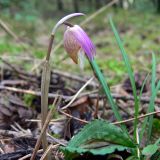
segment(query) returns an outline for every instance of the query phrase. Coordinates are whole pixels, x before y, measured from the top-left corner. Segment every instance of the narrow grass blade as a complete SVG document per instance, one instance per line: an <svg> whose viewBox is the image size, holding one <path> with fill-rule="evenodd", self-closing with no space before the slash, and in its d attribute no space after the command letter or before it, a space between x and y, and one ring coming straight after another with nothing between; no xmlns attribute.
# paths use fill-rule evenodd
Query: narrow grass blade
<svg viewBox="0 0 160 160"><path fill-rule="evenodd" d="M155 92L155 96L153 100L152 99L153 103L149 108L149 112L153 112L154 111L154 107L155 103L154 103L157 93L159 89L159 81L157 87L155 87L156 79L156 59L155 54L152 54L152 71L153 75L152 73L152 77L151 90L153 95ZM149 117L149 121L148 136L148 143L151 137L152 128L153 122L153 115Z"/></svg>
<svg viewBox="0 0 160 160"><path fill-rule="evenodd" d="M90 62L92 67L98 78L99 82L100 82L107 97L112 109L117 120L120 121L122 120L122 118L118 110L118 108L114 101L109 88L108 84L107 84L105 79L99 68L99 67L96 62L97 61L93 60L91 61ZM122 127L125 132L127 132L127 130L125 126L123 124Z"/></svg>
<svg viewBox="0 0 160 160"><path fill-rule="evenodd" d="M152 55L152 74L151 87L151 88L152 93L155 89L156 75L156 58L154 52Z"/></svg>
<svg viewBox="0 0 160 160"><path fill-rule="evenodd" d="M150 113L152 111L152 107L154 111L154 103L158 90L159 92L160 86L160 81L159 81L154 92L151 97L149 105L147 112L148 113ZM146 131L146 126L149 119L149 117L146 117L143 123L141 129L142 127L140 134L140 141L141 141L145 131Z"/></svg>
<svg viewBox="0 0 160 160"><path fill-rule="evenodd" d="M152 77L151 87L152 95L155 91L156 93L156 86L155 88L156 78L156 61L155 54L152 54L152 74L153 72ZM153 121L153 115L149 117L149 121L148 136L148 143L149 141L151 136ZM150 105L149 112L153 112L154 110L154 104L155 106L154 101L156 97L156 94L153 101L153 103L151 106ZM159 89L158 87L157 89Z"/></svg>
<svg viewBox="0 0 160 160"><path fill-rule="evenodd" d="M132 69L130 64L129 59L126 52L124 48L121 40L117 31L111 18L111 17L109 18L110 24L112 29L118 45L121 51L122 56L125 63L126 68L129 76L133 92L134 99L135 105L134 104L135 113L134 130L134 137L136 141L136 129L138 124L138 120L137 118L139 114L139 102L137 94L135 81Z"/></svg>
<svg viewBox="0 0 160 160"><path fill-rule="evenodd" d="M144 88L144 86L145 86L150 74L148 73L142 84L141 89L139 95L139 104L140 102Z"/></svg>
<svg viewBox="0 0 160 160"><path fill-rule="evenodd" d="M158 86L155 86L156 76L156 59L154 54L152 54L152 71L151 86L151 93L152 93L150 101L148 108L147 113L155 111L154 110L154 102L157 95L157 93L160 88L160 80L157 85ZM149 122L149 124L147 132L147 136L148 140L150 139L151 135L152 128L153 122L153 114L152 116L146 117L143 124L142 125L142 129L140 135L140 140L142 140L142 138L146 129L147 122Z"/></svg>

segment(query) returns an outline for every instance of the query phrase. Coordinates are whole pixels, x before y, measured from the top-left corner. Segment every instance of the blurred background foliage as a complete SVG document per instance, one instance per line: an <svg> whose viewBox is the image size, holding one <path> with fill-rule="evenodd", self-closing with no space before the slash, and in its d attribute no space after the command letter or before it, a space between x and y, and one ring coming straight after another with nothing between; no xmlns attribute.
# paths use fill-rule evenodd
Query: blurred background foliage
<svg viewBox="0 0 160 160"><path fill-rule="evenodd" d="M112 1L113 0L39 0L24 0L26 1L18 0L0 0L0 9L3 13L11 16L16 19L25 18L28 20L32 20L37 16L41 16L45 18L50 18L56 15L61 13L62 14L72 12L79 12L79 11L88 13L93 12L96 10ZM126 9L130 9L130 8L147 12L151 12L149 11L160 13L160 0L119 0L119 4L114 5L114 7L118 7Z"/></svg>
<svg viewBox="0 0 160 160"><path fill-rule="evenodd" d="M123 62L121 61L121 57L112 32L108 22L108 15L112 15L123 40L125 48L130 58L132 64L135 71L149 71L151 64L151 53L154 52L159 55L160 51L159 45L160 41L160 32L159 28L160 20L160 0L119 0L118 3L107 9L83 27L91 37L97 48L97 52L96 59L102 69L107 76L110 83L115 84L124 78L126 71ZM74 12L83 12L88 16L75 19L78 24L86 18L97 11L99 9L111 2L113 0L24 0L26 1L18 0L0 0L0 19L4 21L15 34L22 39L23 45L22 45L6 34L4 36L4 31L0 29L0 55L11 56L10 61L13 61L19 64L22 61L17 61L17 56L26 58L31 57L32 62L27 60L27 63L23 63L23 67L30 70L33 68L33 65L39 63L45 55L48 42L49 35L55 23L64 15ZM74 63L70 59L66 57L63 47L59 47L54 56L52 65L59 69L63 70L68 69L68 71L77 72L80 74L85 72L90 73L89 65L85 64L85 69L82 73L77 65L70 65ZM61 28L56 34L56 46L61 41L64 32L64 28ZM159 56L157 56L157 61L159 61Z"/></svg>

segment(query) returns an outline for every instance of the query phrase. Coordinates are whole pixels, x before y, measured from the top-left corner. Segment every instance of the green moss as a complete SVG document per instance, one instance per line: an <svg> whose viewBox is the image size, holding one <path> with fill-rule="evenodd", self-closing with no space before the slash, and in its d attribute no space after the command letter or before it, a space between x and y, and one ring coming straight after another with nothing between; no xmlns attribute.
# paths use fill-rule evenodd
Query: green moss
<svg viewBox="0 0 160 160"><path fill-rule="evenodd" d="M6 41L0 41L0 54L8 53L14 55L16 55L23 51L24 49L22 46L14 44L13 42L13 44Z"/></svg>
<svg viewBox="0 0 160 160"><path fill-rule="evenodd" d="M30 94L24 94L23 98L25 103L28 107L31 107L32 103L35 98L35 96Z"/></svg>
<svg viewBox="0 0 160 160"><path fill-rule="evenodd" d="M153 125L153 133L155 133L160 134L160 119L158 119L154 118Z"/></svg>
<svg viewBox="0 0 160 160"><path fill-rule="evenodd" d="M42 50L35 50L34 55L36 58L43 59L46 53Z"/></svg>

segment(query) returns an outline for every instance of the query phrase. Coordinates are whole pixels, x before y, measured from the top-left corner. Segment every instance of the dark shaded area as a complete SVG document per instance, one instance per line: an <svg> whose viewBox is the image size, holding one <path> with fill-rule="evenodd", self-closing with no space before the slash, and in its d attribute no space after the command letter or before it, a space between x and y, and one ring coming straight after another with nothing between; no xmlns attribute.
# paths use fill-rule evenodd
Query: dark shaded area
<svg viewBox="0 0 160 160"><path fill-rule="evenodd" d="M112 158L110 155L98 156L94 156L90 154L86 154L77 158L73 159L76 160L83 160L81 159L86 160L121 160L121 158L125 159L129 157L131 154L129 152L125 151L121 152L117 151L113 153Z"/></svg>

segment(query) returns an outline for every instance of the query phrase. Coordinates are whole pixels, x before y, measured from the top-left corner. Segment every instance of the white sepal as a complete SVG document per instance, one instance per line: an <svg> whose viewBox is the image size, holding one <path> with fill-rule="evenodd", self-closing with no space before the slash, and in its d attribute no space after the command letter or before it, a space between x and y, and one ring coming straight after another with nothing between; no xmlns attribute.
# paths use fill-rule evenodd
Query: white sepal
<svg viewBox="0 0 160 160"><path fill-rule="evenodd" d="M85 58L84 57L84 53L82 49L80 49L78 53L78 63L80 67L80 69L84 70L82 69L84 69L84 64Z"/></svg>

